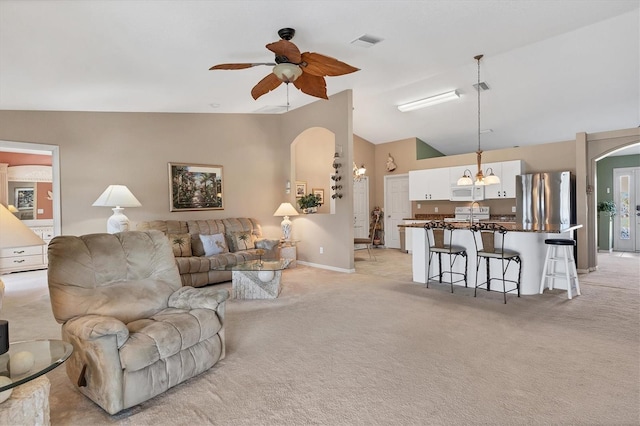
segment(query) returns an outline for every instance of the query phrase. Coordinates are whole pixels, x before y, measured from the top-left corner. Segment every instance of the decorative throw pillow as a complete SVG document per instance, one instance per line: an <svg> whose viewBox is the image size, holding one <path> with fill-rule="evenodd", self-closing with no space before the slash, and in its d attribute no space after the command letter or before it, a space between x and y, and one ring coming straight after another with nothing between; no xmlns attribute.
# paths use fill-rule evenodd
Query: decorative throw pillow
<svg viewBox="0 0 640 426"><path fill-rule="evenodd" d="M169 240L172 246L174 257L188 257L192 256L191 239L190 234L187 233L183 234L168 234Z"/></svg>
<svg viewBox="0 0 640 426"><path fill-rule="evenodd" d="M199 236L204 248L205 256L210 256L222 253L228 252L225 240L224 235L220 233L221 234L206 235L200 234Z"/></svg>
<svg viewBox="0 0 640 426"><path fill-rule="evenodd" d="M252 231L237 231L229 233L231 243L235 251L247 250L255 248L255 240L258 238L250 232Z"/></svg>

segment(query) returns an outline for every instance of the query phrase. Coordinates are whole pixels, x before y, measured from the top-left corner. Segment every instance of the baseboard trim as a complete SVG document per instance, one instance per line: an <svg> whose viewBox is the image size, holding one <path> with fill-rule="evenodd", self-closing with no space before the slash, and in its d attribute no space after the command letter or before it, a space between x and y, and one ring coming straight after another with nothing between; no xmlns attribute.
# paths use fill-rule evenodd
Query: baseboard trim
<svg viewBox="0 0 640 426"><path fill-rule="evenodd" d="M297 260L297 263L303 265L321 269L329 270L337 272L348 273L355 273L355 267L354 269L350 269L338 268L326 265L318 264Z"/></svg>

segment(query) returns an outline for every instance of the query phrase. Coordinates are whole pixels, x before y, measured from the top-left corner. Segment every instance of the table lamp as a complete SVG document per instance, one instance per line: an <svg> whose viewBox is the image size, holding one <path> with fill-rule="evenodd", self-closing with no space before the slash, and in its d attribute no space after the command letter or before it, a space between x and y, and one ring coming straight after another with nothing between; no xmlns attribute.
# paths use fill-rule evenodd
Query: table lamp
<svg viewBox="0 0 640 426"><path fill-rule="evenodd" d="M123 185L109 185L105 191L100 196L91 206L104 206L113 207L114 214L108 219L107 226L107 232L112 234L129 230L129 219L123 213L125 207L141 207L140 203L127 187Z"/></svg>
<svg viewBox="0 0 640 426"><path fill-rule="evenodd" d="M4 205L0 204L0 249L30 246L42 245L46 243L30 229L25 225L12 213L7 209ZM0 320L0 354L6 353L9 348L8 322L5 320ZM2 306L2 300L5 288L4 283L0 279L0 310Z"/></svg>
<svg viewBox="0 0 640 426"><path fill-rule="evenodd" d="M293 223L289 220L289 216L294 216L299 215L297 211L290 203L286 202L281 204L275 212L273 216L284 216L281 226L284 240L289 242L291 234L292 224Z"/></svg>

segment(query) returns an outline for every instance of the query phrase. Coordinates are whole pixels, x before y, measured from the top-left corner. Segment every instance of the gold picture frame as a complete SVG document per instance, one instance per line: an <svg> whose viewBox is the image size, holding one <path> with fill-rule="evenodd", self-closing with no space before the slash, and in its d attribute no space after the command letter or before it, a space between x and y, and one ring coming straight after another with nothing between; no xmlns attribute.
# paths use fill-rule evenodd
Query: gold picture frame
<svg viewBox="0 0 640 426"><path fill-rule="evenodd" d="M312 188L312 194L320 197L320 201L319 202L320 204L324 204L324 189L322 188Z"/></svg>
<svg viewBox="0 0 640 426"><path fill-rule="evenodd" d="M211 210L220 210L224 209L223 175L223 167L219 165L212 165L177 163L168 163L169 179L170 205L170 211Z"/></svg>
<svg viewBox="0 0 640 426"><path fill-rule="evenodd" d="M295 186L295 192L296 198L300 198L307 194L307 183L303 181L296 181Z"/></svg>

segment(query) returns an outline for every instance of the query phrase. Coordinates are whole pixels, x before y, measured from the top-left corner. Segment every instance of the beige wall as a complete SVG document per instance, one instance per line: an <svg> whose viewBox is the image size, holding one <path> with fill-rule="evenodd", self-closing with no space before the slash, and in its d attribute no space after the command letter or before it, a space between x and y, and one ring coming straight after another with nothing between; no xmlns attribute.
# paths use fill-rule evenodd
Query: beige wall
<svg viewBox="0 0 640 426"><path fill-rule="evenodd" d="M292 143L292 147L291 151L295 166L295 184L304 183L307 189L305 195L311 193L315 189L323 189L326 202L318 208L318 214L331 214L331 187L332 185L330 177L333 172L332 164L334 159L335 147L335 135L327 129L319 127L314 127L304 131ZM299 204L294 206L299 209Z"/></svg>
<svg viewBox="0 0 640 426"><path fill-rule="evenodd" d="M380 204L376 204L375 192L376 186L376 181L375 177L379 169L376 167L375 154L375 145L356 135L353 136L354 152L354 160L357 166L365 165L366 169L366 176L368 176L369 188L369 210L372 210L376 206L384 207ZM352 172L353 163L350 169Z"/></svg>
<svg viewBox="0 0 640 426"><path fill-rule="evenodd" d="M62 233L77 235L105 231L106 220L111 213L110 209L90 206L109 184L126 184L141 202L142 207L125 209L134 227L138 221L157 219L173 219L177 220L247 216L258 218L267 237L280 237L280 219L272 215L281 202L288 201L295 205L295 194L285 194L286 181L296 182L290 155L290 145L297 135L311 127L325 127L336 135L336 143L344 153L344 166L351 164L353 152L351 113L352 107L351 92L347 91L282 115L236 114L111 113L89 112L0 111L0 140L54 145L59 147L60 158L61 214ZM353 270L353 231L351 225L352 208L351 204L352 182L346 178L345 196L336 202L336 214L294 219L293 236L300 239L299 258L303 261L341 270ZM223 165L224 210L185 212L169 212L169 190L167 166L168 162ZM324 247L325 255L318 255L318 246Z"/></svg>
<svg viewBox="0 0 640 426"><path fill-rule="evenodd" d="M282 141L288 145L308 128L321 127L330 130L335 136L335 152L339 152L340 171L342 175L343 197L339 199L331 199L331 193L324 195L334 203L333 214L301 215L293 218L292 237L299 240L298 259L311 265L320 265L342 271L354 271L353 248L353 228L352 224L353 210L352 196L353 192L353 180L349 179L353 160L352 91L345 91L330 97L329 101L318 101L292 111L282 116ZM297 170L291 170L289 175L293 180ZM295 203L293 192L289 198L290 202ZM324 253L319 253L321 247ZM309 159L310 162L318 159Z"/></svg>
<svg viewBox="0 0 640 426"><path fill-rule="evenodd" d="M344 198L335 200L335 214L294 217L293 236L300 240L299 257L301 261L339 270L353 270L353 217L351 168L354 160L367 166L367 174L370 178L370 205L384 206L384 175L400 174L417 169L475 164L475 153L416 160L414 138L374 145L352 134L352 91L346 91L331 97L329 101L318 101L282 115L122 113L14 111L0 111L0 140L37 143L58 146L60 159L61 209L62 233L75 235L104 231L109 209L90 206L108 184L125 183L142 203L141 208L130 208L125 211L133 223L143 220L251 216L262 222L266 236L276 238L280 236L280 218L271 216L281 202L288 201L295 205L295 193L285 194L286 181L295 182L295 167L290 160L290 145L305 129L323 126L335 135L335 151L341 153ZM592 166L596 157L639 140L637 128L589 135L577 140L484 152L483 162L523 159L525 172L564 170L582 173L576 177L584 182L582 196L587 209L589 228L596 221L590 212L595 201L586 198L585 192L594 182ZM175 162L223 165L224 171L225 210L190 212L169 212L167 162ZM385 166L390 153L399 167L389 174ZM581 244L593 240L593 233L587 228ZM586 163L578 168L577 161L579 145ZM595 265L594 255L590 253L589 266ZM330 191L324 195L330 200Z"/></svg>

